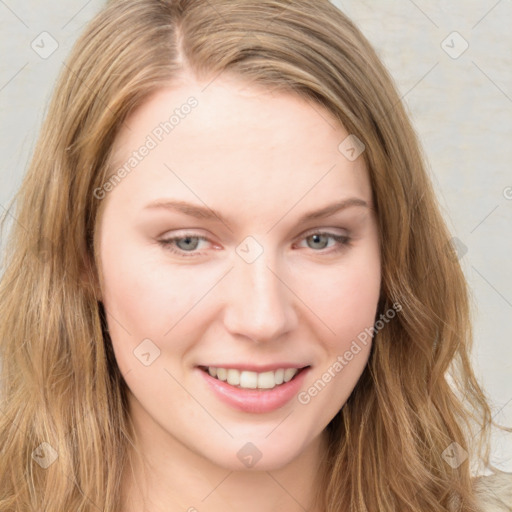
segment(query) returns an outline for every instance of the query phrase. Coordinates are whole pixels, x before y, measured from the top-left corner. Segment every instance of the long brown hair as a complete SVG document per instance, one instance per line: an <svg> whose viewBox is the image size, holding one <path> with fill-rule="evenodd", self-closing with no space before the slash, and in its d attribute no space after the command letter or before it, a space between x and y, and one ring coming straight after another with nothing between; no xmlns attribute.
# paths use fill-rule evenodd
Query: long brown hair
<svg viewBox="0 0 512 512"><path fill-rule="evenodd" d="M15 223L10 231L0 291L0 353L2 368L0 431L0 511L62 510L118 512L121 476L127 460L128 446L134 442L126 402L126 386L115 363L101 303L97 299L98 269L94 238L101 213L95 192L112 173L111 147L127 116L151 94L188 72L207 83L224 72L252 83L297 95L328 109L343 126L363 142L378 217L382 262L382 312L397 302L403 307L399 315L375 336L368 365L345 406L328 425L330 446L320 498L324 510L442 512L455 503L462 512L475 510L469 461L481 460L489 467L490 408L470 366L471 331L467 287L429 181L419 144L390 76L363 35L342 12L325 0L115 0L94 18L77 42L60 76L30 167L15 200ZM459 464L447 464L446 449L471 456Z"/></svg>

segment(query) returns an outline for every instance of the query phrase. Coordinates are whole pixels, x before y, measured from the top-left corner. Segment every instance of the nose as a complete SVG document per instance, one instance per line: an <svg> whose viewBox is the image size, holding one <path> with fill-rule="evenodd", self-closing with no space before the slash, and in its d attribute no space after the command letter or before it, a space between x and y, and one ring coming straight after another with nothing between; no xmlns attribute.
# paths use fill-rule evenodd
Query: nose
<svg viewBox="0 0 512 512"><path fill-rule="evenodd" d="M297 322L297 317L294 305L294 295L279 272L275 263L269 266L270 260L264 252L256 261L249 263L239 259L225 284L227 299L224 312L224 324L227 330L234 336L243 336L257 342L272 341L293 330Z"/></svg>

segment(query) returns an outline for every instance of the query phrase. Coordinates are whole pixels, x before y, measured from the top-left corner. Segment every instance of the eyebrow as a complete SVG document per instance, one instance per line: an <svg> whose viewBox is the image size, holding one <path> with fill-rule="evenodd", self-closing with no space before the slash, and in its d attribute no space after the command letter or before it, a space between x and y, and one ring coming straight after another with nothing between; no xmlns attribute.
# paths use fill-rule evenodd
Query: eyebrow
<svg viewBox="0 0 512 512"><path fill-rule="evenodd" d="M207 206L203 206L179 200L163 199L157 199L144 207L144 210L156 210L161 209L178 212L193 217L200 219L213 220L227 224L227 221L221 213ZM350 197L328 205L319 209L308 212L303 215L298 219L298 223L300 224L317 219L327 217L350 207L356 206L370 208L368 202L362 199L355 197Z"/></svg>

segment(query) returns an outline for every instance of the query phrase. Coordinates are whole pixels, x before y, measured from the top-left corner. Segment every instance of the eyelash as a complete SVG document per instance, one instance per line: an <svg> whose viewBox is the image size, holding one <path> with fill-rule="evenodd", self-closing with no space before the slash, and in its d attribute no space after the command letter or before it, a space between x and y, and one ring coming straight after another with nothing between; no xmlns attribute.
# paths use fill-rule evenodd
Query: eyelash
<svg viewBox="0 0 512 512"><path fill-rule="evenodd" d="M193 251L184 251L173 245L176 241L188 238L198 239L202 241L209 241L206 237L201 236L190 233L186 233L182 235L160 240L158 242L163 248L175 254L185 257L201 256L204 253ZM337 253L351 245L351 238L346 235L339 235L334 233L322 231L315 231L305 235L301 240L305 240L315 235L326 236L334 240L339 245L333 251L332 247L326 254L331 254ZM318 251L312 251L322 254L325 249L322 249Z"/></svg>

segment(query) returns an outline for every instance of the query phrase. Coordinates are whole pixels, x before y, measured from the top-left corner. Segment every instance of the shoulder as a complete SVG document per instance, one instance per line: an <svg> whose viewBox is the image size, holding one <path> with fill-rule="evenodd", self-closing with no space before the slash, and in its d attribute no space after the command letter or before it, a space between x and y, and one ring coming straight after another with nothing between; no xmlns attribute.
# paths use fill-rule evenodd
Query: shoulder
<svg viewBox="0 0 512 512"><path fill-rule="evenodd" d="M512 473L500 472L492 475L476 477L473 482L477 501L482 512L512 512Z"/></svg>

